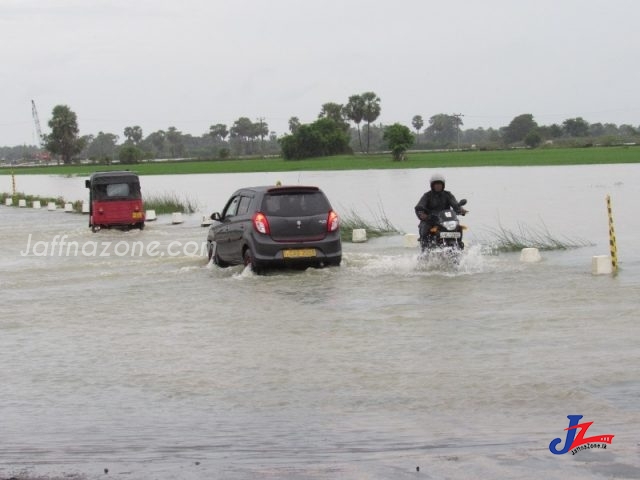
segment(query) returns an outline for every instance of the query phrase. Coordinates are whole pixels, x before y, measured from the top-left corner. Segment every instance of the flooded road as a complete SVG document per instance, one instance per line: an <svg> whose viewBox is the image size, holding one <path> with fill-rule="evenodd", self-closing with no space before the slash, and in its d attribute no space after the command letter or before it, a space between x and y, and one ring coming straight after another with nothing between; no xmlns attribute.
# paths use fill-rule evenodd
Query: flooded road
<svg viewBox="0 0 640 480"><path fill-rule="evenodd" d="M206 234L197 214L176 226L164 215L141 232L89 231L86 216L0 206L0 302L0 479L23 472L33 475L77 474L91 479L105 476L104 469L122 479L289 478L640 478L640 363L638 305L640 290L640 258L633 248L640 237L634 209L638 199L638 166L613 166L604 172L576 167L568 177L553 168L511 173L513 181L498 188L474 190L461 169L446 171L454 194L470 198L468 226L515 224L523 218L543 218L552 232L589 239L595 245L570 251L543 252L542 263L520 263L518 253L489 255L478 240L472 241L458 269L426 263L397 236L356 244L344 243L344 264L338 268L255 275L239 267L219 270L199 253ZM361 174L349 194L338 190L344 179L314 172L307 183L321 184L335 205L355 205L366 193L375 205L379 196L390 219L409 232L416 221L399 209L403 200L391 196L391 184L404 191L429 175L423 171ZM607 450L552 455L548 445L556 438L565 439L569 415L584 415L583 422L594 422L587 435L615 434ZM608 254L604 195L612 191L622 268L618 276L591 276L591 255ZM233 187L211 184L215 176L202 180L213 193L205 209L219 209ZM507 175L506 169L490 169L474 179L484 186ZM411 212L421 190L404 201ZM207 197L203 187L190 189L201 199Z"/></svg>

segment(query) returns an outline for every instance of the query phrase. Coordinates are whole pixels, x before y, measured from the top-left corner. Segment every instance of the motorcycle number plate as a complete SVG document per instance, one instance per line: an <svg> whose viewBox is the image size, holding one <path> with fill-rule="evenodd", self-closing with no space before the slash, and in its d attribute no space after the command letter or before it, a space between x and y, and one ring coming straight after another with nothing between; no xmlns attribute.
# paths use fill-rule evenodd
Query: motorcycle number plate
<svg viewBox="0 0 640 480"><path fill-rule="evenodd" d="M461 237L461 233L459 232L440 232L440 238L456 238L456 239Z"/></svg>

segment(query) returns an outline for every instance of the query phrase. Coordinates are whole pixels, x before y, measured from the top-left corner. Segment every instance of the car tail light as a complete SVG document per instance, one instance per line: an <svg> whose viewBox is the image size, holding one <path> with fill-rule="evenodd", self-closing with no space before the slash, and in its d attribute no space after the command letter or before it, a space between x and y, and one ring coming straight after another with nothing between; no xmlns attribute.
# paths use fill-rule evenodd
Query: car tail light
<svg viewBox="0 0 640 480"><path fill-rule="evenodd" d="M339 226L339 219L338 215L335 211L331 210L328 215L327 224L327 229L329 232L333 232L338 230Z"/></svg>
<svg viewBox="0 0 640 480"><path fill-rule="evenodd" d="M268 221L266 216L262 212L258 212L253 215L252 222L253 220L253 225L256 231L263 234L268 235L270 234L270 229Z"/></svg>

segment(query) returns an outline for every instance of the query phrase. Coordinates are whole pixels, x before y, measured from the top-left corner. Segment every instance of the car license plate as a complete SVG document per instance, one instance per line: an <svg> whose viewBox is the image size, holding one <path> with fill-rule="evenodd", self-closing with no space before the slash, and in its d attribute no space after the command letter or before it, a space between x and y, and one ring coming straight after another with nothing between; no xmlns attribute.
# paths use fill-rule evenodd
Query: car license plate
<svg viewBox="0 0 640 480"><path fill-rule="evenodd" d="M141 219L142 217L142 212L132 212L132 218L135 219Z"/></svg>
<svg viewBox="0 0 640 480"><path fill-rule="evenodd" d="M456 238L456 239L461 237L461 233L459 232L440 232L440 238Z"/></svg>
<svg viewBox="0 0 640 480"><path fill-rule="evenodd" d="M316 257L316 249L288 249L283 251L283 258L295 258Z"/></svg>

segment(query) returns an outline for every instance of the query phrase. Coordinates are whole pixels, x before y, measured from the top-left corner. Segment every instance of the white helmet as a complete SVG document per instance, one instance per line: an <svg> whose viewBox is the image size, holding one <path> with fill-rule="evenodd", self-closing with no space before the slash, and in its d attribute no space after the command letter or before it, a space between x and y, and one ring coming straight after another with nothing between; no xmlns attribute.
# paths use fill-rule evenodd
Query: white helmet
<svg viewBox="0 0 640 480"><path fill-rule="evenodd" d="M444 176L438 173L437 173L433 175L432 176L430 180L430 185L433 190L433 187L434 183L439 182L441 182L443 185L443 190L445 186L445 180Z"/></svg>

